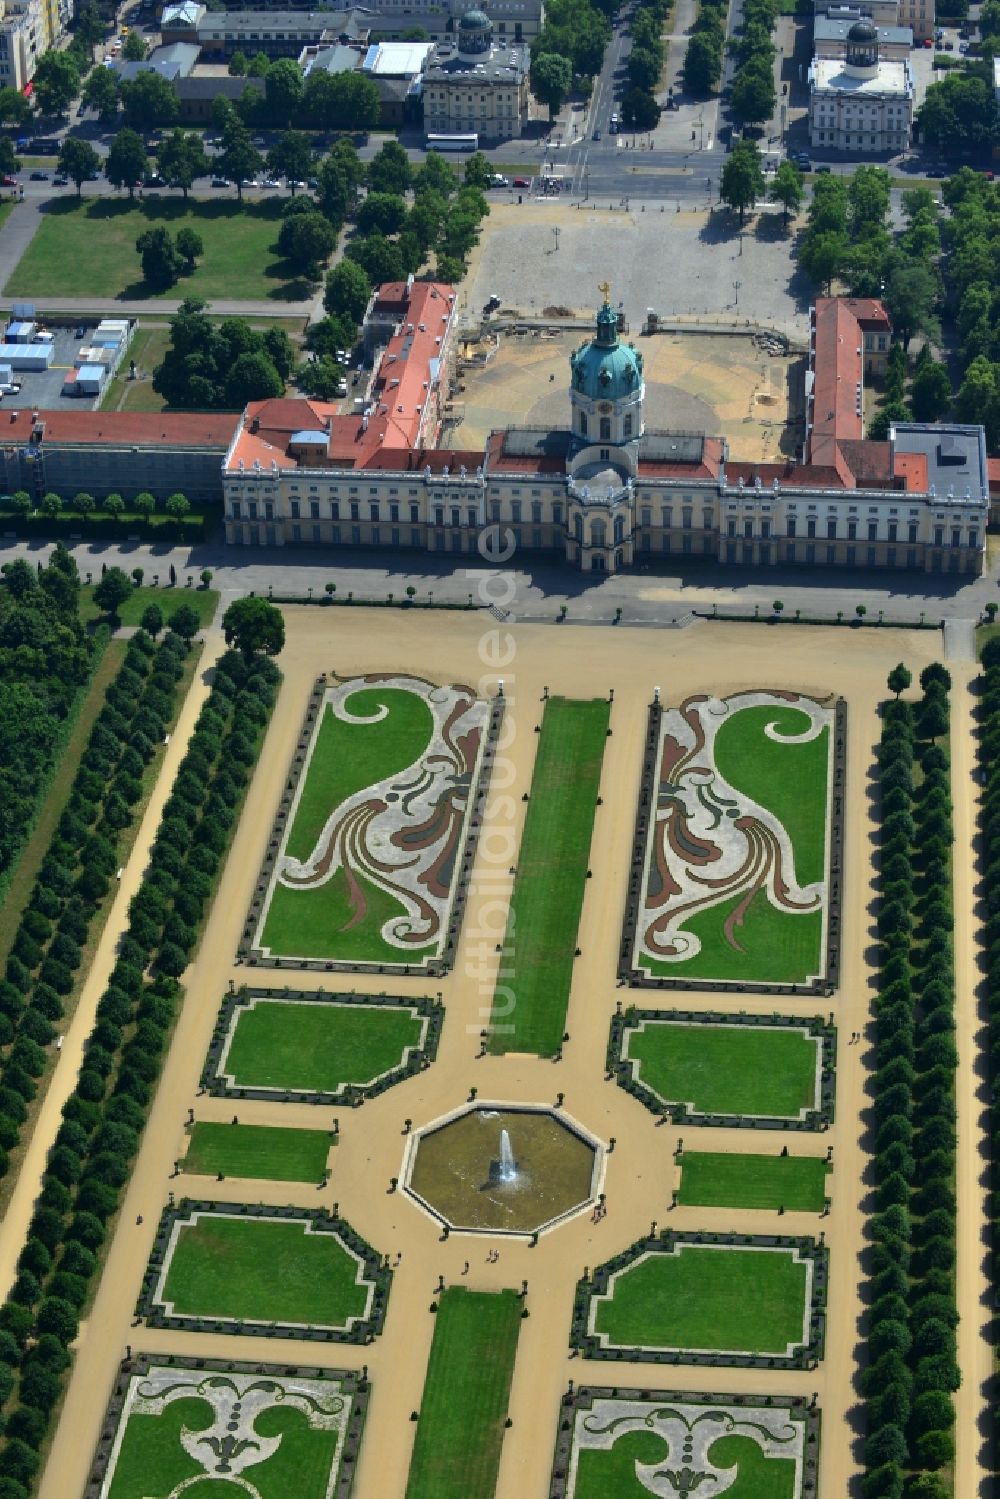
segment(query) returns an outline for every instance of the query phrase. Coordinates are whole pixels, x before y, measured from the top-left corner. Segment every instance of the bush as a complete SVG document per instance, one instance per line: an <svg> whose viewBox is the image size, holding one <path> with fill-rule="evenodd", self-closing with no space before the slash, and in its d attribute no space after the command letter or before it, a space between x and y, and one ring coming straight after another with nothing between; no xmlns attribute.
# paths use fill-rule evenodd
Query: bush
<svg viewBox="0 0 1000 1499"><path fill-rule="evenodd" d="M38 1452L24 1440L15 1437L6 1443L3 1454L5 1476L25 1485L29 1485L37 1472L40 1464Z"/></svg>
<svg viewBox="0 0 1000 1499"><path fill-rule="evenodd" d="M904 1433L898 1426L890 1424L878 1429L868 1435L865 1444L865 1461L869 1468L877 1468L886 1464L905 1463L908 1457L908 1448Z"/></svg>
<svg viewBox="0 0 1000 1499"><path fill-rule="evenodd" d="M929 1468L939 1468L953 1462L955 1454L955 1441L952 1431L927 1431L917 1438L915 1445L915 1456L922 1466Z"/></svg>
<svg viewBox="0 0 1000 1499"><path fill-rule="evenodd" d="M24 1402L43 1411L50 1411L58 1399L61 1389L61 1385L58 1375L40 1365L32 1363L28 1365L22 1374L19 1395Z"/></svg>

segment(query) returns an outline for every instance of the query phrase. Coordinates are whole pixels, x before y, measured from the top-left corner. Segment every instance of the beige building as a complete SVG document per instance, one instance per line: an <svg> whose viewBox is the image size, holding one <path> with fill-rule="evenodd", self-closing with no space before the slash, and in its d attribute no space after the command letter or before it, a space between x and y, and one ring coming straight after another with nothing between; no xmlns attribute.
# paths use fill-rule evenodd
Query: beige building
<svg viewBox="0 0 1000 1499"><path fill-rule="evenodd" d="M814 22L813 45L814 57L846 59L849 31L859 18L856 13L850 17L818 16ZM913 35L908 27L876 24L880 59L884 61L908 62L913 46Z"/></svg>
<svg viewBox="0 0 1000 1499"><path fill-rule="evenodd" d="M925 39L933 36L935 25L935 0L899 0L898 7L897 24L911 27L916 42L922 43Z"/></svg>
<svg viewBox="0 0 1000 1499"><path fill-rule="evenodd" d="M519 136L527 125L529 105L529 47L520 45L494 44L492 23L483 11L471 11L459 21L457 44L441 43L425 72L423 84L424 122L425 133L479 134L487 143Z"/></svg>
<svg viewBox="0 0 1000 1499"><path fill-rule="evenodd" d="M855 22L847 33L844 58L814 56L809 73L809 124L811 145L854 155L891 153L904 150L909 144L914 106L914 83L910 61L881 59L877 29L873 21L865 18Z"/></svg>
<svg viewBox="0 0 1000 1499"><path fill-rule="evenodd" d="M23 91L33 78L38 58L53 45L63 33L74 12L73 0L0 0L0 88L11 87Z"/></svg>

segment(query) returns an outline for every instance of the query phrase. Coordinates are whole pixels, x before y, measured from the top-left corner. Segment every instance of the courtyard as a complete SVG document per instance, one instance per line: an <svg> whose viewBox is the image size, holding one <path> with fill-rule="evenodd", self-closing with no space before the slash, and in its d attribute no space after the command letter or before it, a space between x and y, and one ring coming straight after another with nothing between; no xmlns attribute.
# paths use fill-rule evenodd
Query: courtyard
<svg viewBox="0 0 1000 1499"><path fill-rule="evenodd" d="M354 1499L401 1494L510 1499L655 1493L642 1476L663 1463L704 1473L735 1467L748 1497L814 1499L850 1493L859 1454L841 1435L853 1406L864 1158L857 1128L865 1069L846 1038L864 1027L871 995L867 784L887 671L903 656L917 669L940 651L932 634L783 627L779 654L768 626L701 621L680 632L523 624L512 630L487 616L288 608L282 687L199 953L184 979L186 998L90 1318L40 1491L43 1499L82 1496L80 1450L95 1445L127 1346L146 1355L167 1335L193 1368L196 1358L352 1375L376 1392L357 1451ZM774 689L817 702L846 697L848 878L842 892L843 968L834 993L821 999L691 986L649 1022L650 992L616 984L652 694L658 684L668 712L706 691L715 702ZM318 676L475 684L475 701L492 700L502 651L505 707L452 966L433 978L380 964L332 974L289 959L262 973L237 955ZM420 1210L398 1185L409 1137L480 1098L484 1106L565 1110L603 1149L603 1175L593 1210L576 1213L537 1239L451 1230ZM740 789L777 818L801 860L800 879L822 878L825 818L822 766L787 774L755 737ZM309 854L336 808L417 762L407 747L391 765L363 749L334 755L294 852ZM527 945L526 1043L499 1051L488 1044L497 991L520 925ZM610 1381L594 1352L571 1356L577 1285L619 1274L596 1331L624 1350ZM560 777L546 775L546 719L556 702L602 709L598 724L559 739ZM567 974L551 1016L532 997L534 946L569 948ZM212 1201L167 1205L175 1162L203 1193L213 1168L225 1176ZM368 1342L340 1341L372 1299L383 1313ZM779 1364L734 1370L688 1359L727 1351ZM649 1401L667 1395L685 1421L644 1423ZM393 1086L338 1100L336 1088L372 1078L391 1073ZM421 1005L442 1009L436 1050L423 1043ZM613 1439L591 1417L602 1400L621 1403ZM159 1499L182 1474L172 1455L148 1491ZM564 846L572 876L560 890L545 867ZM819 1290L808 1276L821 1273L826 1337L812 1337ZM144 1283L161 1305L132 1324ZM723 1408L735 1417L728 1432L696 1417ZM225 1089L198 1091L208 1056ZM238 991L263 980L268 997L251 1008ZM565 1477L554 1477L553 1448L566 1437ZM401 1076L403 1050L416 1045L423 1059ZM629 1041L621 1057L608 1050L617 1024ZM338 1456L328 1438L321 1462L336 1477ZM572 1380L591 1406L564 1404ZM136 868L123 873L122 902L135 891ZM634 1355L635 1348L670 1354L670 1364ZM190 1319L157 1332L162 1315Z"/></svg>

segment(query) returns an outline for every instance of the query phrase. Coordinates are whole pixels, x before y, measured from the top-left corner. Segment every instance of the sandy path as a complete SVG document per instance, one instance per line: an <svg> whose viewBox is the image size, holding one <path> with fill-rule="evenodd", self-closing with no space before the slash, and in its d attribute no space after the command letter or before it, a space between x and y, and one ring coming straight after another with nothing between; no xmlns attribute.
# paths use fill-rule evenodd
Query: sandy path
<svg viewBox="0 0 1000 1499"><path fill-rule="evenodd" d="M513 656L502 667L510 706L455 971L434 984L361 975L352 984L360 992L443 993L447 1011L437 1064L355 1111L240 1102L240 1122L342 1123L329 1187L169 1179L190 1104L200 1118L231 1118L232 1104L197 1096L197 1083L221 996L230 977L267 984L267 974L233 966L232 957L312 680L318 671L407 671L443 680L476 682L484 672L482 642L496 627L474 616L400 618L390 612L288 610L284 685L202 947L187 976L187 996L91 1317L82 1332L76 1370L42 1485L43 1499L79 1496L116 1366L128 1342L138 1349L370 1368L373 1396L357 1484L358 1499L402 1497L415 1427L406 1418L419 1405L433 1321L427 1310L439 1275L474 1287L529 1286L497 1499L543 1499L547 1492L558 1402L568 1379L609 1385L622 1368L568 1357L567 1338L575 1281L583 1267L595 1265L658 1223L751 1231L824 1232L832 1255L827 1357L816 1372L636 1367L633 1377L646 1387L818 1394L823 1411L822 1493L832 1499L855 1492L859 1456L854 1426L862 1176L859 1113L865 1102L865 1048L846 1045L850 1032L865 1027L872 990L868 786L886 671L901 658L917 671L941 649L938 635L786 628L779 645L766 627L701 624L681 633L521 626L512 630ZM688 1146L824 1153L833 1144L832 1217L688 1208L669 1212L677 1129L663 1126L603 1075L609 1019L621 994L614 977L646 707L655 683L669 700L708 688L721 694L752 686L843 692L849 699L847 870L841 992L831 1001L691 994L685 1005L810 1015L836 1010L840 1032L836 1122L827 1134L784 1136L686 1128ZM229 1200L339 1204L354 1226L382 1252L402 1251L383 1336L367 1349L131 1329L132 1311L166 1191L203 1188ZM560 1064L520 1056L476 1058L511 887L507 872L523 817L521 794L529 785L543 687L581 697L616 688L581 936L568 1022L571 1039ZM485 1264L488 1242L455 1234L443 1245L433 1224L387 1185L403 1158L402 1118L424 1123L464 1100L473 1082L482 1098L545 1102L564 1091L567 1110L602 1139L618 1138L607 1169L608 1218L595 1227L587 1214L544 1237L536 1249L503 1241L498 1265ZM286 971L272 981L297 987L298 976Z"/></svg>
<svg viewBox="0 0 1000 1499"><path fill-rule="evenodd" d="M75 1087L86 1041L95 1022L96 1008L116 960L118 940L127 923L127 906L141 881L163 808L207 690L205 674L222 649L221 638L207 642L163 759L162 770L147 807L71 1023L65 1033L65 1041L19 1173L18 1180L0 1227L0 1295L5 1299L16 1277L16 1262L24 1242L48 1154L61 1121L61 1109Z"/></svg>
<svg viewBox="0 0 1000 1499"><path fill-rule="evenodd" d="M980 798L973 776L976 754L970 688L979 668L949 663L953 678L951 750L955 829L954 890L955 913L956 1035L959 1053L957 1077L958 1144L956 1168L958 1239L957 1251L958 1357L963 1382L955 1397L957 1450L955 1468L955 1494L965 1497L993 1493L992 1482L983 1471L984 1445L995 1424L988 1394L993 1378L993 1351L990 1330L993 1319L987 1229L989 1220L986 1163L989 1159L988 1120L980 1062L987 1039L977 993L981 978L977 962L978 923L975 917L977 876L974 854Z"/></svg>

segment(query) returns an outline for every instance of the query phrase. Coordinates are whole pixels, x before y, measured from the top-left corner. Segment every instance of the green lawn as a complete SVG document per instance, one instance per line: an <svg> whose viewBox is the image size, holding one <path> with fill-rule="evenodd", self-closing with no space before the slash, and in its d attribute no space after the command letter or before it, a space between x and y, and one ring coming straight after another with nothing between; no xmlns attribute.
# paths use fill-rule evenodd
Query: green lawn
<svg viewBox="0 0 1000 1499"><path fill-rule="evenodd" d="M405 1499L494 1499L521 1317L521 1299L510 1289L496 1294L470 1292L461 1287L450 1287L440 1297Z"/></svg>
<svg viewBox="0 0 1000 1499"><path fill-rule="evenodd" d="M823 1158L808 1156L754 1155L684 1151L682 1158L682 1172L678 1201L685 1206L715 1206L757 1209L775 1209L781 1206L794 1211L821 1212L824 1204L826 1177L831 1168Z"/></svg>
<svg viewBox="0 0 1000 1499"><path fill-rule="evenodd" d="M205 1461L199 1464L182 1446L182 1434L207 1430L215 1420L211 1401L191 1395L173 1399L158 1414L149 1410L130 1413L106 1499L168 1499L185 1480L189 1481L215 1465L211 1450L199 1449ZM275 1404L266 1406L254 1419L254 1432L261 1437L281 1439L277 1447L261 1455L246 1472L261 1499L328 1499L331 1476L336 1461L339 1433L335 1423L311 1426L304 1412ZM200 1499L236 1499L240 1492L222 1477L206 1478L184 1491ZM205 1371L191 1372L193 1386L205 1378ZM184 1382L184 1371L178 1370L178 1382ZM275 1399L281 1400L283 1392L276 1388ZM339 1387L330 1381L330 1395Z"/></svg>
<svg viewBox="0 0 1000 1499"><path fill-rule="evenodd" d="M133 589L132 593L119 609L119 623L126 626L138 626L143 612L149 604L154 604L160 609L165 621L169 621L176 609L183 605L191 608L197 613L201 627L209 625L213 620L219 601L219 592L201 587L160 587L144 585ZM95 585L83 585L80 595L80 616L84 622L102 617L100 610L94 601L93 594Z"/></svg>
<svg viewBox="0 0 1000 1499"><path fill-rule="evenodd" d="M809 717L799 709L774 705L744 707L723 721L714 741L714 760L721 774L735 787L772 812L784 826L794 849L796 876L802 885L823 879L825 869L830 733L826 728L816 738L802 744L776 742L765 734L766 726L773 725L780 734L794 735L809 728Z"/></svg>
<svg viewBox="0 0 1000 1499"><path fill-rule="evenodd" d="M130 204L127 199L100 198L77 201L75 197L52 201L44 208L36 233L4 287L6 295L50 297L144 298L149 297L297 301L307 298L310 290L278 256L276 243L281 220L278 201L239 205L235 201L189 201L148 198ZM183 227L193 228L203 239L204 252L194 271L163 292L152 292L142 278L140 259L135 247L137 237L148 228L164 226L174 235Z"/></svg>
<svg viewBox="0 0 1000 1499"><path fill-rule="evenodd" d="M252 1008L240 1010L225 1066L237 1086L323 1092L333 1092L346 1085L362 1086L401 1064L406 1048L419 1044L423 1020L406 1009L392 1006L257 1000Z"/></svg>
<svg viewBox="0 0 1000 1499"><path fill-rule="evenodd" d="M376 723L353 724L336 717L328 708L324 713L305 777L285 851L293 859L308 858L333 810L357 792L415 764L429 744L433 729L433 716L424 698L415 692L382 687L360 688L347 699L348 710L358 716L375 715L383 705L388 713ZM384 922L405 912L400 902L355 872L352 876L362 890L367 909L361 922L354 919L352 888L343 869L314 889L294 889L276 883L271 896L261 938L262 945L276 955L399 963L422 956L418 948L407 954L381 937Z"/></svg>
<svg viewBox="0 0 1000 1499"><path fill-rule="evenodd" d="M551 697L546 703L504 943L504 954L492 1008L490 1046L493 1052L525 1051L551 1056L561 1043L570 991L610 709L606 699L579 701Z"/></svg>
<svg viewBox="0 0 1000 1499"><path fill-rule="evenodd" d="M782 1027L768 1029L745 1026L716 1026L708 1023L674 1024L645 1021L642 1029L628 1031L628 1057L639 1061L639 1079L666 1102L689 1104L695 1113L798 1117L800 1110L819 1107L817 1064L820 1054L820 1041L801 1030Z"/></svg>
<svg viewBox="0 0 1000 1499"><path fill-rule="evenodd" d="M357 1261L332 1233L307 1234L305 1221L272 1221L204 1215L191 1225L182 1225L167 1273L164 1297L176 1316L303 1324L342 1329L350 1317L365 1315L367 1287L356 1285Z"/></svg>
<svg viewBox="0 0 1000 1499"><path fill-rule="evenodd" d="M764 891L756 893L734 935L744 950L735 950L724 937L724 924L731 911L745 898L742 892L685 920L684 930L700 938L701 950L689 960L668 961L641 954L638 967L652 975L680 979L747 982L803 983L818 975L821 967L823 919L821 911L790 914L773 906Z"/></svg>
<svg viewBox="0 0 1000 1499"><path fill-rule="evenodd" d="M632 1431L624 1434L606 1451L584 1449L580 1451L576 1482L568 1499L648 1499L649 1491L636 1477L636 1465L665 1464L667 1444L654 1433ZM799 1499L793 1459L767 1459L757 1443L748 1437L722 1437L710 1447L707 1456L719 1468L738 1467L738 1476L726 1493L726 1499Z"/></svg>
<svg viewBox="0 0 1000 1499"><path fill-rule="evenodd" d="M675 1254L653 1252L619 1275L610 1301L598 1301L595 1328L617 1346L729 1351L784 1356L790 1343L802 1344L806 1305L807 1264L794 1262L790 1251L741 1248L705 1248L683 1244Z"/></svg>
<svg viewBox="0 0 1000 1499"><path fill-rule="evenodd" d="M318 1182L323 1175L331 1145L331 1137L326 1131L204 1122L198 1122L192 1127L188 1149L182 1168L189 1173L261 1179Z"/></svg>
<svg viewBox="0 0 1000 1499"><path fill-rule="evenodd" d="M128 349L128 356L118 373L106 387L100 403L101 410L159 411L165 408L165 401L153 390L151 380L153 371L162 360L170 344L170 328L166 322L158 323L139 323ZM128 374L130 359L137 365L137 379L129 380Z"/></svg>

